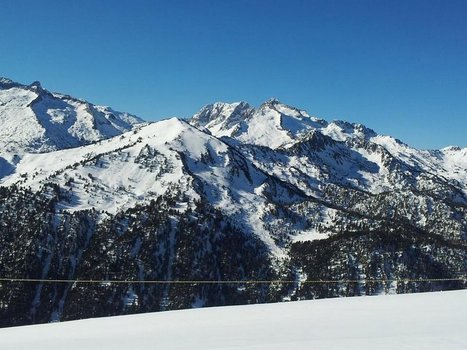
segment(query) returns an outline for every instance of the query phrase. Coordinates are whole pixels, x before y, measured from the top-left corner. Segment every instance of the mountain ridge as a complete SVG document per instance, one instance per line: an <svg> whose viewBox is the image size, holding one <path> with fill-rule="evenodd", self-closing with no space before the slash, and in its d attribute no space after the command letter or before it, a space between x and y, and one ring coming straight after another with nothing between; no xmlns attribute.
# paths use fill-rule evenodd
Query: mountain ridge
<svg viewBox="0 0 467 350"><path fill-rule="evenodd" d="M213 135L220 138L226 138L236 142L268 147L274 150L286 149L305 140L308 133L319 133L330 138L335 141L347 143L350 149L355 150L351 144L367 143L377 145L384 148L392 156L413 166L434 172L441 170L441 175L454 181L460 181L464 187L467 183L466 178L463 174L467 171L467 166L464 160L467 153L467 148L451 147L438 150L419 150L408 145L397 139L387 136L379 135L373 130L357 123L350 123L338 120L330 122L314 117L310 117L305 111L283 104L273 97L261 105L257 110L251 107L245 102L239 102L231 104L220 102L205 106L187 122L202 129L206 129ZM239 116L237 106L246 106L243 115ZM219 112L212 112L212 106L216 107ZM200 120L200 115L204 117L204 122ZM230 117L234 114L234 118Z"/></svg>
<svg viewBox="0 0 467 350"><path fill-rule="evenodd" d="M81 99L74 98L68 95L50 92L42 87L38 81L28 85L20 84L6 78L0 78L0 111L1 145L2 151L19 154L27 152L38 153L80 146L106 138L115 136L132 129L134 125L143 124L142 120L130 114L115 111L108 107L95 105Z"/></svg>
<svg viewBox="0 0 467 350"><path fill-rule="evenodd" d="M117 280L296 281L289 284L227 284L155 285L132 283L118 285L102 283L97 285L5 282L0 289L0 326L6 326L120 314L207 306L256 303L344 296L415 292L465 288L467 265L467 149L450 148L434 151L417 150L391 137L379 135L364 126L340 121L329 122L309 116L306 112L273 99L256 109L245 103L206 105L189 120L173 118L147 124L135 123L113 136L103 137L72 147L37 136L34 129L21 140L37 140L31 152L25 147L0 154L0 276L72 280ZM36 83L30 88L8 88L8 100L3 94L3 111L19 117L32 116L31 101L41 97L43 122L50 131L54 123L66 124L65 108L91 109L85 116L90 117L103 109L59 94L35 93L41 86ZM68 128L60 128L54 135L68 136ZM316 280L337 282L324 285L305 283ZM415 282L419 279L434 279L430 282ZM11 81L3 81L4 86L11 86ZM24 132L9 138L23 137Z"/></svg>

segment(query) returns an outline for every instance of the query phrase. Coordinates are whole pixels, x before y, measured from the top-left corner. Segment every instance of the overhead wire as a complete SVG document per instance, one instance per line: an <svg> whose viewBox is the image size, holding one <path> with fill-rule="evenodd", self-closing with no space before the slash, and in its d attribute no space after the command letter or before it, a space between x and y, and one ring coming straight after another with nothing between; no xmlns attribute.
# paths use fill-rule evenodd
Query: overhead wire
<svg viewBox="0 0 467 350"><path fill-rule="evenodd" d="M0 278L0 282L35 283L53 283L94 284L339 284L362 283L403 283L426 282L439 282L456 281L467 282L467 275L466 277L446 278L424 278L390 279L352 279L330 280L249 280L141 280L113 279L109 280L91 279L53 279L31 278Z"/></svg>

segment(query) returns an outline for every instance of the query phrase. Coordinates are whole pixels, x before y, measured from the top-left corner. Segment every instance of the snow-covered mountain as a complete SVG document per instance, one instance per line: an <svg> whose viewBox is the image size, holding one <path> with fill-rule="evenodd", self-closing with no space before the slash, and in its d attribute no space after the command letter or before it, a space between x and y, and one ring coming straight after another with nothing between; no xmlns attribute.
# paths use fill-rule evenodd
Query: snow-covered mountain
<svg viewBox="0 0 467 350"><path fill-rule="evenodd" d="M127 113L116 112L109 107L94 105L83 100L74 98L70 96L57 93L52 93L43 88L40 83L36 81L29 85L20 84L8 79L0 77L0 149L2 153L21 154L25 152L40 153L80 146L118 135L131 129L136 125L143 123L142 119Z"/></svg>
<svg viewBox="0 0 467 350"><path fill-rule="evenodd" d="M286 105L273 98L262 104L258 109L254 109L244 102L232 103L233 104L219 102L204 107L190 119L190 123L198 128L208 130L211 134L228 142L237 141L255 150L268 148L273 157L278 154L298 152L302 151L302 155L296 154L287 157L285 168L311 170L312 177L316 175L316 169L308 169L310 161L303 159L303 150L308 157L312 152L318 159L313 160L311 166L328 165L330 171L344 178L347 182L356 184L363 189L379 192L389 190L400 183L388 179L388 173L394 171L389 167L397 161L410 168L434 174L461 184L464 189L467 185L467 167L466 160L467 148L451 147L440 150L417 150L392 137L379 135L374 131L360 124L353 124L343 121L330 122L308 115L305 111ZM277 163L266 158L266 162L278 172ZM257 163L262 163L263 159L257 159ZM261 146L256 148L249 145Z"/></svg>
<svg viewBox="0 0 467 350"><path fill-rule="evenodd" d="M307 112L280 102L274 98L270 98L257 109L250 107L247 102L227 103L219 102L204 107L190 119L190 123L199 128L205 128L217 137L231 137L243 143L264 146L274 149L288 147L311 131L319 131L341 142L353 134L360 136L369 137L375 135L374 131L367 129L360 125L354 125L339 121L330 123L318 118L310 116Z"/></svg>
<svg viewBox="0 0 467 350"><path fill-rule="evenodd" d="M288 188L252 165L235 149L222 141L191 126L186 122L173 118L145 126L117 137L95 143L87 146L40 154L26 154L16 165L15 173L0 180L1 185L8 186L16 184L38 191L48 183L58 184L64 191L59 205L60 209L71 212L92 209L113 214L133 207L137 204L147 203L174 189L187 198L188 203L180 204L180 210L185 210L187 205L194 206L194 202L204 196L210 204L230 215L235 216L238 224L243 224L266 241L271 239L263 229L258 216L267 205L267 199L272 198L280 202L288 202L299 197ZM271 242L271 250L275 247Z"/></svg>
<svg viewBox="0 0 467 350"><path fill-rule="evenodd" d="M381 136L364 126L340 121L328 122L271 99L256 109L243 102L231 104L219 103L207 106L187 121L174 118L145 125L127 115L120 115L118 120L127 122L127 127L92 139L93 127L86 129L89 139L78 146L56 142L57 138L42 137L41 130L58 130L50 127L18 133L21 155L16 154L0 176L0 276L54 279L131 280L288 280L285 284L232 284L152 285L135 283L126 285L34 284L18 283L0 290L0 325L26 324L87 317L204 306L367 294L394 293L464 288L467 265L467 172L466 149L452 147L436 151L420 151L388 136ZM37 85L26 87L3 80L4 92L16 89L15 96L44 95L39 101L64 101L71 104L71 98L45 92ZM17 114L32 117L33 109L16 97ZM323 285L306 284L305 280L350 280L358 282ZM399 282L395 280L420 278L448 279L429 282ZM55 135L71 137L63 122ZM63 115L48 108L47 116Z"/></svg>

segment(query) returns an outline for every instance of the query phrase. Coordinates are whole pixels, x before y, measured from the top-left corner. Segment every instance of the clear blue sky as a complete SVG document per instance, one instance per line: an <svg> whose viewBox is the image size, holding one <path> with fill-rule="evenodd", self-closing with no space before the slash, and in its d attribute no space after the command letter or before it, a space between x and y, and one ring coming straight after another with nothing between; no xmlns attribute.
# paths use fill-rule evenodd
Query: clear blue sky
<svg viewBox="0 0 467 350"><path fill-rule="evenodd" d="M195 0L178 1L174 0L0 0L0 75L26 84L38 79L49 90L62 92L154 120L169 116L190 116L205 104L220 100L228 102L245 100L256 106L271 96L328 120L337 119L363 123L381 133L392 135L414 146L425 148L438 148L453 144L467 147L467 1L443 0L398 1L358 0L351 1Z"/></svg>

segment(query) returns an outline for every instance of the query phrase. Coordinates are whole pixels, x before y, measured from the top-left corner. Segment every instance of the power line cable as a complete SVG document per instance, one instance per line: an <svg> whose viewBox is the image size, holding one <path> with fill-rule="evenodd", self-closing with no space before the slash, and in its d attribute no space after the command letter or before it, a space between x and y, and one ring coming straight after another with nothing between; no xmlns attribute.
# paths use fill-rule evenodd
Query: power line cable
<svg viewBox="0 0 467 350"><path fill-rule="evenodd" d="M393 279L366 279L320 280L306 280L302 281L296 280L104 280L82 279L50 279L28 278L0 278L0 282L33 283L53 283L100 284L339 284L362 283L393 283L434 282L457 281L467 282L467 277L460 277L456 278L447 278Z"/></svg>

